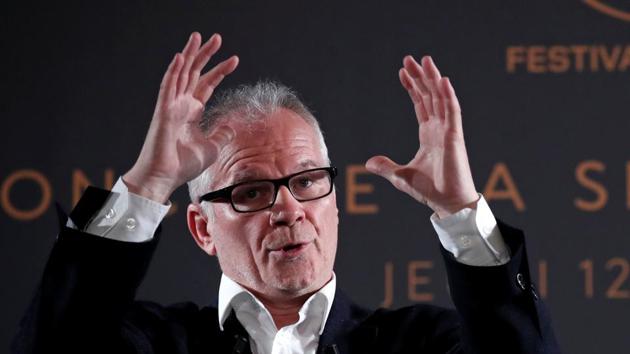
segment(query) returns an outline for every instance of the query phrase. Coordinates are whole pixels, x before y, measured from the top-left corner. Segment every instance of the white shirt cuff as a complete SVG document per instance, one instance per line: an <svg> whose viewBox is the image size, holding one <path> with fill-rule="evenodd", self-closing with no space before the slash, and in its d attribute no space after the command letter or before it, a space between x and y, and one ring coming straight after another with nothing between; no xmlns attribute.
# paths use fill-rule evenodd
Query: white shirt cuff
<svg viewBox="0 0 630 354"><path fill-rule="evenodd" d="M510 259L509 250L501 234L496 221L484 197L480 195L476 209L465 208L453 214L441 219L434 213L430 218L442 245L445 249L452 253L456 260L461 263L474 266L492 266L506 264Z"/></svg>
<svg viewBox="0 0 630 354"><path fill-rule="evenodd" d="M85 232L95 235L126 242L143 242L151 240L157 228L167 213L171 206L170 201L165 205L137 195L129 192L122 178L119 178L113 188L107 201L88 226ZM73 223L69 220L67 226L69 227L76 228Z"/></svg>

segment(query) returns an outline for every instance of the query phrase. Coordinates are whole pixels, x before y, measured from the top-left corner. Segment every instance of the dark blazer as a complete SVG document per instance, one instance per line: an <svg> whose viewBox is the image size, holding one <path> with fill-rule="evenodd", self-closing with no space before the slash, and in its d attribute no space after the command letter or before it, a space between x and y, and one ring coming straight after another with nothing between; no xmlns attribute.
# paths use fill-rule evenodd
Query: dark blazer
<svg viewBox="0 0 630 354"><path fill-rule="evenodd" d="M12 347L14 353L237 353L250 353L248 335L232 312L221 332L216 307L200 307L189 302L166 307L155 303L135 301L135 292L144 276L159 238L159 230L151 242L127 243L87 234L63 226L45 269L41 283L21 325ZM473 267L456 262L449 252L442 249L456 311L429 305L417 305L395 310L366 310L354 304L338 288L318 349L318 353L528 353L560 353L545 308L531 284L522 232L500 223L501 232L511 250L512 258L508 264L494 267ZM90 218L76 213L83 208L91 213L103 204L92 201L88 208L83 197L71 215L80 228L88 223Z"/></svg>

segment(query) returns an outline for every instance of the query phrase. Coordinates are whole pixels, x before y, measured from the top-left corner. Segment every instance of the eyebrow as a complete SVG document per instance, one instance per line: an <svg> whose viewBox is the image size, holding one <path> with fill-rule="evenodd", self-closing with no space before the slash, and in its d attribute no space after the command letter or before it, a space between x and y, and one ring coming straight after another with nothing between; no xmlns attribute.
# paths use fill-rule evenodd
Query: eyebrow
<svg viewBox="0 0 630 354"><path fill-rule="evenodd" d="M307 169L312 168L321 167L312 160L308 159L309 160L305 160L299 163L299 167Z"/></svg>
<svg viewBox="0 0 630 354"><path fill-rule="evenodd" d="M230 184L236 184L247 181L253 180L268 179L268 177L263 177L259 170L253 169L246 169L235 172L230 179ZM309 169L313 168L322 167L314 161L310 159L301 161L297 166L301 169L293 172L292 173L298 172L302 169Z"/></svg>
<svg viewBox="0 0 630 354"><path fill-rule="evenodd" d="M235 184L243 182L248 180L252 180L261 179L261 173L256 170L249 169L247 170L242 170L235 172L230 180L231 180L231 184Z"/></svg>

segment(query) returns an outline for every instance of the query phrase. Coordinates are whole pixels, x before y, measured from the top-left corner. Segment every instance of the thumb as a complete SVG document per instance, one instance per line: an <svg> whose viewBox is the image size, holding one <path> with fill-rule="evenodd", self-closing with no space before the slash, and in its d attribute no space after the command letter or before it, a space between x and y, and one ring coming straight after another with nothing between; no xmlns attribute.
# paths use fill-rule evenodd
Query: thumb
<svg viewBox="0 0 630 354"><path fill-rule="evenodd" d="M207 141L208 140L216 145L220 149L231 142L235 138L236 134L233 128L226 125L222 125L214 129L211 135L207 137Z"/></svg>
<svg viewBox="0 0 630 354"><path fill-rule="evenodd" d="M206 151L204 162L206 167L214 163L222 149L227 145L234 139L236 134L234 130L228 126L224 125L216 128L214 130L211 134L205 137L205 146L203 147Z"/></svg>
<svg viewBox="0 0 630 354"><path fill-rule="evenodd" d="M371 172L385 178L386 179L393 183L395 178L395 172L402 167L393 161L389 158L385 156L374 156L367 161L365 165L366 169Z"/></svg>

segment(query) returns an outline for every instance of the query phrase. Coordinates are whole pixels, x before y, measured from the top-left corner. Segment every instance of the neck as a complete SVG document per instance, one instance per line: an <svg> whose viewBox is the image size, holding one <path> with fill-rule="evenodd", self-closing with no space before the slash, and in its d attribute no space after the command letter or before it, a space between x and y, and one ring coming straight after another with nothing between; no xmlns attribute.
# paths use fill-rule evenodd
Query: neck
<svg viewBox="0 0 630 354"><path fill-rule="evenodd" d="M271 315L277 329L296 323L299 319L299 312L302 307L311 294L307 294L293 298L285 299L273 299L265 296L259 293L255 293L256 297L260 300Z"/></svg>

